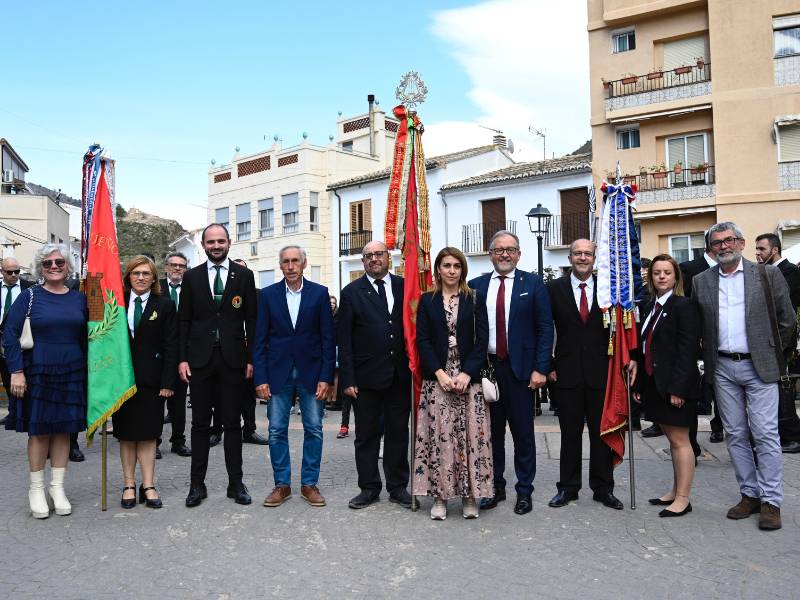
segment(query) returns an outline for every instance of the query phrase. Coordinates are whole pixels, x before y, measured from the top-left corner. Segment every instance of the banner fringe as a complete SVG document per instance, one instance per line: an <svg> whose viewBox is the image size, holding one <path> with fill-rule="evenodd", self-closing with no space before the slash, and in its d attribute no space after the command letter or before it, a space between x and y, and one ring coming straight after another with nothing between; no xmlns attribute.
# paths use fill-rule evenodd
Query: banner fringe
<svg viewBox="0 0 800 600"><path fill-rule="evenodd" d="M86 436L87 447L91 447L93 442L94 432L120 408L124 402L131 398L138 391L135 384L125 392L122 395L106 412L87 428Z"/></svg>

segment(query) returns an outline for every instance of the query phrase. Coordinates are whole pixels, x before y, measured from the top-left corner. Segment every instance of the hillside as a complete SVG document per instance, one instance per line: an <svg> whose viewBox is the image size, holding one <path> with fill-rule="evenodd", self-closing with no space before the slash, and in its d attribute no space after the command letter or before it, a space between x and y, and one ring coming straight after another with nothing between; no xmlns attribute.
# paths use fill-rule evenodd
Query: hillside
<svg viewBox="0 0 800 600"><path fill-rule="evenodd" d="M150 253L155 257L157 265L160 265L169 249L169 243L181 236L185 231L177 221L165 219L146 213L134 208L127 212L118 205L117 216L117 228L120 253L120 261L123 266L131 257L144 252Z"/></svg>

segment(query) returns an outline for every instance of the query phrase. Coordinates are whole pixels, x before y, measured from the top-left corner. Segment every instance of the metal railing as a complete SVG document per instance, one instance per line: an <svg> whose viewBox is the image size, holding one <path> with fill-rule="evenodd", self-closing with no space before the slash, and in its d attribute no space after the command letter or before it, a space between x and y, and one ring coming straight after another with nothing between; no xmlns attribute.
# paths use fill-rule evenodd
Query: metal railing
<svg viewBox="0 0 800 600"><path fill-rule="evenodd" d="M544 245L549 247L558 246L565 246L570 244L575 240L581 238L590 239L590 213L588 211L580 213L562 214L552 215L547 234L544 240Z"/></svg>
<svg viewBox="0 0 800 600"><path fill-rule="evenodd" d="M659 70L642 75L633 75L610 81L604 81L604 86L607 90L609 98L624 96L659 90L709 81L711 80L711 63L699 63L694 65L688 65L665 71Z"/></svg>
<svg viewBox="0 0 800 600"><path fill-rule="evenodd" d="M637 175L623 175L624 182L637 184L639 191L647 191L697 185L707 185L715 183L715 169L713 165L703 167L685 168L678 172L674 170L670 171L641 173ZM616 179L612 177L608 182L615 183Z"/></svg>
<svg viewBox="0 0 800 600"><path fill-rule="evenodd" d="M503 230L507 230L516 233L516 221L505 221L496 223L481 223L466 225L462 225L462 251L466 254L474 254L488 251L490 242L493 235L497 232Z"/></svg>
<svg viewBox="0 0 800 600"><path fill-rule="evenodd" d="M348 256L360 254L364 246L372 240L372 230L364 230L362 231L358 231L340 234L340 241L339 256Z"/></svg>

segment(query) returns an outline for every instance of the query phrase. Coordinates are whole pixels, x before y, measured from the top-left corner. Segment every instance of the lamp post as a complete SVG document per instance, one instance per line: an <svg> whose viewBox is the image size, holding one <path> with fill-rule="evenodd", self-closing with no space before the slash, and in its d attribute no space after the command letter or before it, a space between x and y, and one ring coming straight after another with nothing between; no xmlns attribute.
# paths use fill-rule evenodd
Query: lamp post
<svg viewBox="0 0 800 600"><path fill-rule="evenodd" d="M526 215L529 222L530 231L537 236L538 248L538 274L544 278L543 271L543 236L548 232L552 215L549 210L538 203L536 207L531 209Z"/></svg>

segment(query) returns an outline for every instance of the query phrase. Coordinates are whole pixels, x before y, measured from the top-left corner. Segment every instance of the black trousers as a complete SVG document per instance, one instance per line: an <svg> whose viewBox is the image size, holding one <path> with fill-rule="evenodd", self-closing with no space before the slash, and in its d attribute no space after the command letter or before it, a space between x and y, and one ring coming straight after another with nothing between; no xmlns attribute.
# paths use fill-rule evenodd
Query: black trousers
<svg viewBox="0 0 800 600"><path fill-rule="evenodd" d="M396 375L391 388L379 390L359 388L358 398L352 401L354 411L356 431L354 445L359 488L366 491L380 492L382 485L378 465L381 433L384 437L383 466L387 491L391 494L406 489L409 481L408 445L409 433L409 419L411 407L410 387L401 383Z"/></svg>
<svg viewBox="0 0 800 600"><path fill-rule="evenodd" d="M170 443L175 444L185 444L186 439L185 434L187 385L180 381L177 382L174 395L167 399L167 408L168 412L171 416L171 432Z"/></svg>
<svg viewBox="0 0 800 600"><path fill-rule="evenodd" d="M517 479L516 490L519 495L528 496L534 491L533 482L536 471L536 458L534 428L535 400L533 391L528 388L529 381L519 381L513 372L509 360L500 360L490 355L494 367L500 393L498 401L490 404L491 434L495 490L505 489L506 481L504 477L505 465L505 441L506 423L509 424L514 444L514 466Z"/></svg>
<svg viewBox="0 0 800 600"><path fill-rule="evenodd" d="M582 438L585 421L588 427L590 443L589 478L589 485L593 492L602 494L612 492L614 487L612 453L608 445L603 442L600 436L600 425L604 402L604 389L594 389L581 385L574 388L562 388L554 390L559 400L559 422L561 433L560 464L560 478L557 484L558 489L576 492L582 487Z"/></svg>
<svg viewBox="0 0 800 600"><path fill-rule="evenodd" d="M245 392L242 399L242 406L241 415L243 424L242 431L243 436L249 436L256 432L256 397L253 379L248 379L245 384Z"/></svg>
<svg viewBox="0 0 800 600"><path fill-rule="evenodd" d="M242 439L240 425L242 401L246 384L244 368L231 368L225 362L219 349L215 349L208 364L201 368L192 368L192 417L191 440L192 449L191 466L191 483L202 483L205 479L208 464L209 446L209 435L211 426L212 408L216 403L217 420L225 425L224 448L226 466L230 483L242 482Z"/></svg>
<svg viewBox="0 0 800 600"><path fill-rule="evenodd" d="M341 401L341 421L340 426L349 427L350 419L350 415L351 409L353 402L353 398L346 394L342 394Z"/></svg>

